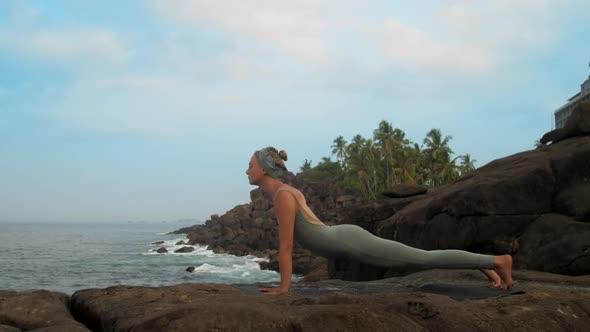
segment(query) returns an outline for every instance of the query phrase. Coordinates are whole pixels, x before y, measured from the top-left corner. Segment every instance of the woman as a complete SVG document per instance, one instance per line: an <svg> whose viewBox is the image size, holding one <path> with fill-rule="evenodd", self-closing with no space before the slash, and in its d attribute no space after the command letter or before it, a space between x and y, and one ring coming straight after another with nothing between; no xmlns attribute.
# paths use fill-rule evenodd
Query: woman
<svg viewBox="0 0 590 332"><path fill-rule="evenodd" d="M480 269L488 278L491 285L498 288L507 289L512 286L512 259L510 255L493 256L477 254L459 250L435 250L429 251L413 248L398 242L380 238L358 226L345 224L331 226L323 224L308 207L302 192L278 180L287 170L284 163L287 159L286 151L278 151L271 146L255 152L250 161L248 170L246 171L250 184L259 186L264 192L272 196L274 203L274 209L279 225L279 263L281 283L279 288L261 288L260 291L275 295L288 292L291 284L292 268L292 252L294 239L315 254L327 257L343 256L367 264L390 267L411 265L423 268L464 269Z"/></svg>

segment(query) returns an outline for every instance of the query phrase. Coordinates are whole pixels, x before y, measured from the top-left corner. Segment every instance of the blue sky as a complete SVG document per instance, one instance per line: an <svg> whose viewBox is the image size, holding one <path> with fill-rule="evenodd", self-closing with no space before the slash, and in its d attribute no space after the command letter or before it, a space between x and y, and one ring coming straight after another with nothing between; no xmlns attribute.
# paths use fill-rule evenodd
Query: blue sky
<svg viewBox="0 0 590 332"><path fill-rule="evenodd" d="M589 3L584 0L411 1L255 0L208 0L82 1L72 0L40 1L8 0L0 4L0 222L95 222L166 221L184 218L207 219L212 213L222 213L249 200L250 189L245 173L252 152L270 144L289 153L288 167L296 172L306 158L315 162L330 154L332 141L341 134L347 141L357 134L369 137L382 119L390 122L420 144L430 128L440 128L445 135L452 135L451 146L457 155L470 153L478 166L533 147L534 141L553 128L553 111L576 93L590 73Z"/></svg>

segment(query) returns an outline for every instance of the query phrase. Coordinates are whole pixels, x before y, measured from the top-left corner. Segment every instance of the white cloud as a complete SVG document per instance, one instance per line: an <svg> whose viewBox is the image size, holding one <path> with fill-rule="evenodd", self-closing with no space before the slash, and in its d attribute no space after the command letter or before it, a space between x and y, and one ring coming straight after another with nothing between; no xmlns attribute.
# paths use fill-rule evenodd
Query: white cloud
<svg viewBox="0 0 590 332"><path fill-rule="evenodd" d="M430 70L434 68L451 72L456 71L487 74L498 68L515 50L522 52L539 49L550 44L557 29L553 23L564 9L564 3L552 0L526 1L504 0L489 2L466 1L455 1L436 10L430 19L425 20L420 24L408 24L395 17L390 17L379 27L375 27L370 31L380 38L382 52L398 65L406 66L410 65L420 69Z"/></svg>
<svg viewBox="0 0 590 332"><path fill-rule="evenodd" d="M383 29L383 47L386 55L400 61L403 65L409 65L424 66L426 70L432 67L451 68L455 70L460 69L467 71L488 71L495 63L495 58L493 53L484 47L467 45L453 46L436 40L423 31L413 27L405 25L395 19L390 19L385 22Z"/></svg>
<svg viewBox="0 0 590 332"><path fill-rule="evenodd" d="M269 43L283 53L305 63L325 63L328 59L328 48L322 34L327 24L321 14L321 10L324 1L314 1L310 0L296 1L258 0L251 1L225 0L210 1L204 0L153 0L156 10L161 13L187 24L199 27L206 25L220 29L229 33L249 37L255 40Z"/></svg>
<svg viewBox="0 0 590 332"><path fill-rule="evenodd" d="M551 16L562 7L563 3L553 0L501 0L490 2L483 2L467 0L429 4L430 12L416 7L414 11L404 10L428 17L422 20L412 20L395 14L401 11L376 1L360 4L347 1L339 2L328 0L313 1L309 0L301 1L260 0L250 1L226 0L211 1L201 0L151 0L157 12L196 29L210 29L224 31L235 44L262 49L267 45L304 64L341 65L347 67L363 67L367 70L383 70L391 65L414 68L419 71L438 70L448 72L458 72L476 75L492 72L508 57L507 53L514 48L529 49L545 45L551 37L550 25ZM348 44L342 50L337 48L338 43ZM259 41L258 45L245 42L244 37L250 41ZM354 38L361 31L365 38ZM264 53L265 57L272 58L272 54ZM357 11L365 14L360 16L354 15ZM233 67L239 71L245 68Z"/></svg>
<svg viewBox="0 0 590 332"><path fill-rule="evenodd" d="M33 31L0 31L0 47L26 54L42 61L73 62L92 64L96 63L113 64L123 63L131 56L131 52L116 34L108 30L92 29L66 29L56 30L44 29Z"/></svg>
<svg viewBox="0 0 590 332"><path fill-rule="evenodd" d="M487 45L497 51L512 47L529 48L541 46L550 41L552 36L552 32L556 27L549 23L564 10L565 3L551 0L545 0L533 1L529 0L519 1L502 0L481 4L477 4L471 1L456 2L449 6L442 8L434 18L456 38L469 42Z"/></svg>

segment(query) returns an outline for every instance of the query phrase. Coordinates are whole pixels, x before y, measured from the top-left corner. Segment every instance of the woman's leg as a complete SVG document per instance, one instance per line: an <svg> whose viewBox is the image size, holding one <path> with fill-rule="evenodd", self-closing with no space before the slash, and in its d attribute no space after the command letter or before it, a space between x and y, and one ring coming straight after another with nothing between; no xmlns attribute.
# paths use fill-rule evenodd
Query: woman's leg
<svg viewBox="0 0 590 332"><path fill-rule="evenodd" d="M344 224L331 227L331 232L348 256L357 261L368 264L388 267L415 266L425 269L469 269L494 270L504 282L504 287L509 289L512 285L512 259L510 255L495 256L478 254L465 251L452 249L444 250L433 250L429 251L411 247L398 242L378 237L356 225Z"/></svg>
<svg viewBox="0 0 590 332"><path fill-rule="evenodd" d="M354 259L361 262L374 265L390 267L410 265L426 269L432 268L451 269L494 269L494 256L477 254L465 251L452 249L446 250L433 250L429 251L411 247L395 241L385 239L378 237L358 226L345 224L347 225L342 225L332 226L346 252Z"/></svg>

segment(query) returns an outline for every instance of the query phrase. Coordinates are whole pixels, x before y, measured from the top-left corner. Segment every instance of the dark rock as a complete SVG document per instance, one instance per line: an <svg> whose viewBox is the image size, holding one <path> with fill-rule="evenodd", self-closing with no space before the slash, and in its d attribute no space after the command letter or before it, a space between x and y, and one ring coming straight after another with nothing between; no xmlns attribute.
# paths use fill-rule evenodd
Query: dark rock
<svg viewBox="0 0 590 332"><path fill-rule="evenodd" d="M388 191L382 193L382 195L387 197L394 198L402 198L414 196L423 194L427 192L427 188L418 185L404 184L399 184L394 186Z"/></svg>
<svg viewBox="0 0 590 332"><path fill-rule="evenodd" d="M69 310L69 303L70 297L62 293L43 290L35 290L37 291L23 292L0 291L0 330L9 331L17 329L26 331L30 330L43 331L58 331L89 332L89 330L82 324L74 320Z"/></svg>
<svg viewBox="0 0 590 332"><path fill-rule="evenodd" d="M352 206L358 199L359 198L353 195L343 195L336 197L334 201L335 205L334 207L338 209L348 207L348 206Z"/></svg>
<svg viewBox="0 0 590 332"><path fill-rule="evenodd" d="M195 271L195 267L194 266L190 266L188 267L187 267L186 271L188 272L192 272L191 273Z"/></svg>
<svg viewBox="0 0 590 332"><path fill-rule="evenodd" d="M0 332L21 332L22 330L18 328L12 326L0 324Z"/></svg>
<svg viewBox="0 0 590 332"><path fill-rule="evenodd" d="M224 254L226 253L225 249L222 249L224 248L217 246L219 247L216 247L212 249L211 250L216 254Z"/></svg>
<svg viewBox="0 0 590 332"><path fill-rule="evenodd" d="M165 287L143 287L123 286L78 291L72 295L71 307L75 317L95 331L310 331L389 331L393 329L403 331L544 331L585 331L590 329L590 293L588 277L570 277L526 271L515 274L522 296L488 288L480 272L463 270L449 271L434 270L417 273L410 276L370 282L346 282L335 280L294 284L290 293L277 296L261 295L258 290L259 285L184 284Z"/></svg>
<svg viewBox="0 0 590 332"><path fill-rule="evenodd" d="M177 244L174 245L184 245L189 244L182 240L175 243Z"/></svg>
<svg viewBox="0 0 590 332"><path fill-rule="evenodd" d="M160 245L164 243L164 241L158 241L151 244L155 245Z"/></svg>
<svg viewBox="0 0 590 332"><path fill-rule="evenodd" d="M556 143L567 138L588 134L590 134L590 102L583 102L573 109L563 128L558 128L547 133L539 140L543 145L549 142Z"/></svg>
<svg viewBox="0 0 590 332"><path fill-rule="evenodd" d="M188 253L194 251L194 248L192 247L183 247L174 251L176 253Z"/></svg>
<svg viewBox="0 0 590 332"><path fill-rule="evenodd" d="M167 253L168 251L166 248L162 247L158 249L157 252L158 253Z"/></svg>
<svg viewBox="0 0 590 332"><path fill-rule="evenodd" d="M578 275L588 274L588 270L590 267L590 223L578 222L566 216L554 214L549 214L541 217L535 223L531 224L520 240L520 249L516 257L521 268L549 271L565 274Z"/></svg>

